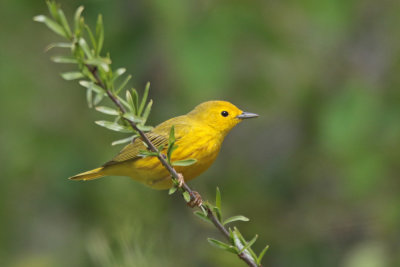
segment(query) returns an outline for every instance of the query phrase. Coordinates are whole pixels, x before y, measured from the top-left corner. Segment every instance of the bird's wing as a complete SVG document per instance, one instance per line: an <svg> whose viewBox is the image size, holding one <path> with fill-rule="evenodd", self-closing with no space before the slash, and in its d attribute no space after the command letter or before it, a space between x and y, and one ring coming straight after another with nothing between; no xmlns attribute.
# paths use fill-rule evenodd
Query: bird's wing
<svg viewBox="0 0 400 267"><path fill-rule="evenodd" d="M141 138L136 138L133 142L127 145L110 161L104 164L103 167L116 164L126 161L133 160L140 158L140 151L146 150L146 146L144 144ZM170 126L166 125L163 123L156 127L152 132L146 133L146 135L149 139L154 145L156 147L164 146L165 148L168 144ZM175 138L177 142L180 139L189 131L190 127L188 124L173 124L175 129Z"/></svg>

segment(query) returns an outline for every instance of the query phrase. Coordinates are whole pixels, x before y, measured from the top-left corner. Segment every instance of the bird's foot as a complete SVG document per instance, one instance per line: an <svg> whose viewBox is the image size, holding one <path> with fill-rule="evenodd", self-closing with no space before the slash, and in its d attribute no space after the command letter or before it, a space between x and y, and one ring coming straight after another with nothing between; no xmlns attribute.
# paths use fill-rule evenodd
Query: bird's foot
<svg viewBox="0 0 400 267"><path fill-rule="evenodd" d="M192 191L192 192L194 196L195 197L191 199L187 204L188 206L192 208L196 207L200 207L202 205L203 201L201 195L196 191Z"/></svg>
<svg viewBox="0 0 400 267"><path fill-rule="evenodd" d="M177 182L178 182L177 187L180 188L182 187L185 181L184 182L184 178L182 174L180 173L178 173Z"/></svg>

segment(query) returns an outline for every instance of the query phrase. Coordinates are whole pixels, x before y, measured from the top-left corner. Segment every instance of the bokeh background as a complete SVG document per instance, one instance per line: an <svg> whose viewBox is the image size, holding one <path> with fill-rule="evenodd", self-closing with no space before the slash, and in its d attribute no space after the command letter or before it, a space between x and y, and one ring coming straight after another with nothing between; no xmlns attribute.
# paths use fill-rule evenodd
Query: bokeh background
<svg viewBox="0 0 400 267"><path fill-rule="evenodd" d="M86 21L93 26L98 13L103 13L106 33L105 50L110 51L114 67L126 67L134 78L131 84L141 92L147 80L151 82L151 97L155 102L150 120L153 125L173 116L186 113L199 103L213 99L229 100L245 110L261 114L260 118L242 123L228 136L218 159L210 169L190 185L212 201L217 185L221 188L225 216L243 214L252 220L247 223L236 223L248 239L256 233L260 236L254 247L259 252L266 243L271 246L264 259L264 266L322 266L367 267L400 266L400 182L399 178L400 140L400 6L397 0L350 0L344 1L322 0L288 1L137 0L123 1L85 0L60 1L69 19L78 5L84 5ZM235 256L209 246L205 237L222 238L215 229L195 217L178 196L169 197L165 191L154 191L126 178L107 178L84 183L68 181L67 177L102 164L116 154L121 147L111 147L109 143L124 136L99 127L92 122L104 118L101 114L87 108L84 89L75 83L62 80L58 74L71 68L52 63L48 57L62 51L43 52L47 44L59 39L44 26L32 21L33 16L48 13L44 1L18 0L0 2L0 266L7 266L244 266Z"/></svg>

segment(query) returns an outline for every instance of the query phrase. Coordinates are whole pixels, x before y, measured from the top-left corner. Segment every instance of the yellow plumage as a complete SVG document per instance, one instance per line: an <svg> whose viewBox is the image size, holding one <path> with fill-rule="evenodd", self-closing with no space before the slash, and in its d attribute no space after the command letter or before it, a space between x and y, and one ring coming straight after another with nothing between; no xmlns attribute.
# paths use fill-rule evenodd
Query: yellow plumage
<svg viewBox="0 0 400 267"><path fill-rule="evenodd" d="M231 103L224 101L208 101L199 105L192 111L185 115L170 119L162 123L146 134L152 143L157 147L163 145L167 146L170 129L174 125L177 149L172 154L172 162L192 158L197 160L195 164L186 167L176 166L177 172L182 173L186 181L193 179L209 168L219 153L222 143L227 133L243 119L248 118L257 117L257 114L243 112ZM124 147L118 155L101 167L77 175L69 178L73 180L89 180L99 178L105 176L127 176L148 186L155 189L167 189L171 187L172 183L169 172L164 168L156 157L143 157L139 156L140 152L147 149L139 137L131 143Z"/></svg>

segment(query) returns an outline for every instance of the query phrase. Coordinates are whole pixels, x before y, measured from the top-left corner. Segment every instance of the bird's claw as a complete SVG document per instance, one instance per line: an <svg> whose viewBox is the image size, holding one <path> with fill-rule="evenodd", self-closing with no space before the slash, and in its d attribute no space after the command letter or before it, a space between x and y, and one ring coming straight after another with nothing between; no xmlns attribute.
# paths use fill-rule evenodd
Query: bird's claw
<svg viewBox="0 0 400 267"><path fill-rule="evenodd" d="M177 182L178 182L177 187L180 188L182 187L185 181L184 182L184 178L182 174L180 173L178 173Z"/></svg>
<svg viewBox="0 0 400 267"><path fill-rule="evenodd" d="M188 206L192 208L196 207L200 207L203 203L203 201L200 194L196 191L192 191L192 192L194 196L187 204Z"/></svg>

